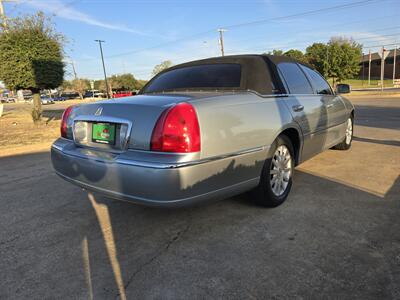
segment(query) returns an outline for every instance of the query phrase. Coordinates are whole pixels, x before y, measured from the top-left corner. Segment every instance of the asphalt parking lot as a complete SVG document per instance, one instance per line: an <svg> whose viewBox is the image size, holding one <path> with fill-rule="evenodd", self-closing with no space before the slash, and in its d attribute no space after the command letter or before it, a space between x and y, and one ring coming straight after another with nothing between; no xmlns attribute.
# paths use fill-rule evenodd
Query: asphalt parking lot
<svg viewBox="0 0 400 300"><path fill-rule="evenodd" d="M356 122L354 143L350 151L328 150L297 168L291 195L283 205L274 209L260 208L251 203L248 194L205 205L174 210L148 208L108 199L82 190L59 179L53 172L47 152L0 158L0 299L44 298L111 299L118 298L141 299L268 298L323 298L400 299L400 97L359 96L351 98L356 107Z"/></svg>

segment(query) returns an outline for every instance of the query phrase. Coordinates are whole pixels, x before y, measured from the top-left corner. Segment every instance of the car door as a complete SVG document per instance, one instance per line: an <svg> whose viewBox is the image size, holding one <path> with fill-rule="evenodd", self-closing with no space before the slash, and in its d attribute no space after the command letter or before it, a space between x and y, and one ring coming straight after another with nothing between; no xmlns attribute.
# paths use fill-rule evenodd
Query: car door
<svg viewBox="0 0 400 300"><path fill-rule="evenodd" d="M344 104L340 97L334 94L330 86L327 82L319 73L312 69L304 65L300 65L300 66L307 76L311 83L313 87L315 93L320 97L320 101L324 104L327 114L327 134L325 144L325 148L331 147L339 142L343 139L344 131L344 125L347 118L346 113L346 109Z"/></svg>
<svg viewBox="0 0 400 300"><path fill-rule="evenodd" d="M328 125L327 109L325 103L321 100L321 96L314 93L314 91L308 79L297 63L293 62L282 62L277 64L279 74L289 94L285 102L292 114L293 118L300 126L303 134L303 139L302 160L305 160L320 152L325 148L326 140L326 132Z"/></svg>

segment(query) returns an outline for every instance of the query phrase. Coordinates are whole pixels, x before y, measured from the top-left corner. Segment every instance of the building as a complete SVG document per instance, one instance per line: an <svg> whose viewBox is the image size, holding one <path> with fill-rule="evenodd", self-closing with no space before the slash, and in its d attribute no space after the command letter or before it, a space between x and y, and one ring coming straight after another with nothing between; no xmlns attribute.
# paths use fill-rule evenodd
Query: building
<svg viewBox="0 0 400 300"><path fill-rule="evenodd" d="M380 79L381 73L381 58L377 52L371 54L371 79ZM384 79L393 79L394 55L394 49L391 49L385 61L384 70ZM365 78L363 79L368 79L369 65L369 54L365 54L367 55L363 55L362 60L360 64L361 68L359 74L360 79ZM396 70L395 78L400 78L400 49L396 49Z"/></svg>

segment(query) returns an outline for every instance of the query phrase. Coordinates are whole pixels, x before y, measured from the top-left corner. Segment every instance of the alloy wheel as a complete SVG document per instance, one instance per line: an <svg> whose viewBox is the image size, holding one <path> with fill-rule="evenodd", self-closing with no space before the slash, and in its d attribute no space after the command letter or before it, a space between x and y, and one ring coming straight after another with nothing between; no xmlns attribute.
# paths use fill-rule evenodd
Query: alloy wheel
<svg viewBox="0 0 400 300"><path fill-rule="evenodd" d="M284 145L280 145L276 150L272 158L271 166L270 171L270 183L272 191L276 196L281 196L286 190L288 186L290 179L292 175L292 158L289 149Z"/></svg>

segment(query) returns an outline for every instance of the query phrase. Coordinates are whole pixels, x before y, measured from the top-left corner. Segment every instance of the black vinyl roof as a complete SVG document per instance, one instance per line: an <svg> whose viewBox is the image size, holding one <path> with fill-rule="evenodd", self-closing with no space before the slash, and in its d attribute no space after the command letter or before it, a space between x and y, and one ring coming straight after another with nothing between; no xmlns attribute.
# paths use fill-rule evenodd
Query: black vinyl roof
<svg viewBox="0 0 400 300"><path fill-rule="evenodd" d="M240 64L242 68L242 75L240 88L235 88L235 90L252 90L261 94L277 94L286 92L283 83L282 83L277 70L276 65L282 62L294 62L299 63L298 61L286 56L263 55L255 54L248 54L244 55L239 55L215 57L183 63L183 64L176 65L161 72L160 74L176 69L192 66L211 64ZM157 74L148 84L152 81L157 78ZM147 84L143 89L145 91Z"/></svg>

